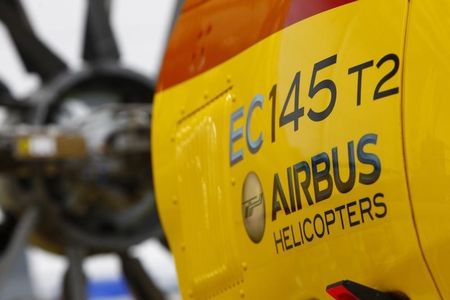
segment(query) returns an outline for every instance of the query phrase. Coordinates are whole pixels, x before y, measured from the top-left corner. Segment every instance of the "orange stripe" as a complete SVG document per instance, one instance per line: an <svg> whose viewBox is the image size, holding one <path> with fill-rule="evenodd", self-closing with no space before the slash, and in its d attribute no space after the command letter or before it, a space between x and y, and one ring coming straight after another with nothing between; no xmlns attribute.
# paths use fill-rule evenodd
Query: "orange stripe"
<svg viewBox="0 0 450 300"><path fill-rule="evenodd" d="M170 40L163 64L157 88L160 91L189 79L218 65L272 34L303 19L357 0L222 0L191 0L186 2L181 15L178 19Z"/></svg>

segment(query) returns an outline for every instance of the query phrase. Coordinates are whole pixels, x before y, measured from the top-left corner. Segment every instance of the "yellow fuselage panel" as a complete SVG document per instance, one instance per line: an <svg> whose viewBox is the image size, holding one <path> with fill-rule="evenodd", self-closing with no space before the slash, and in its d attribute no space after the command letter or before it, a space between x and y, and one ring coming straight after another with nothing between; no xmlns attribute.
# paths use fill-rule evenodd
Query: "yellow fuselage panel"
<svg viewBox="0 0 450 300"><path fill-rule="evenodd" d="M436 1L426 0L424 1L412 1L408 20L407 45L404 61L405 65L403 104L405 157L410 191L410 195L418 232L427 262L444 299L450 299L450 260L448 256L450 249L450 220L449 216L450 200L450 117L450 107L448 83L450 76L450 2L443 0Z"/></svg>
<svg viewBox="0 0 450 300"><path fill-rule="evenodd" d="M328 299L324 287L339 280L350 279L382 290L406 292L412 299L439 299L439 295L421 252L409 198L402 137L402 79L408 4L407 0L360 0L307 18L275 33L228 60L192 78L159 92L156 96L153 117L153 162L158 210L176 261L182 293L186 299L233 298L244 297L251 299Z"/></svg>

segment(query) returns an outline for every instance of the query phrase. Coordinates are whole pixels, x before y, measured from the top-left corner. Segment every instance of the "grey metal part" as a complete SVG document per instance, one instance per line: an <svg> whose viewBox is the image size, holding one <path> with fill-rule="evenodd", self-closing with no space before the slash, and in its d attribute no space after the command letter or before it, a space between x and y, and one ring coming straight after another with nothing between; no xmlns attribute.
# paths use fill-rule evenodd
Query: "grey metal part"
<svg viewBox="0 0 450 300"><path fill-rule="evenodd" d="M30 207L24 214L21 218L16 227L10 241L8 246L3 254L0 259L0 286L5 282L10 275L11 270L21 258L20 256L23 252L26 246L29 237L37 221L38 217L38 212L36 207Z"/></svg>
<svg viewBox="0 0 450 300"><path fill-rule="evenodd" d="M33 294L31 282L30 278L28 274L28 268L24 248L18 254L17 260L13 267L9 271L8 276L0 286L0 300L27 300L34 299Z"/></svg>
<svg viewBox="0 0 450 300"><path fill-rule="evenodd" d="M87 300L86 283L86 278L83 271L83 260L86 253L80 247L70 246L67 250L67 256L69 260L69 265L65 275L64 282L64 300Z"/></svg>
<svg viewBox="0 0 450 300"><path fill-rule="evenodd" d="M165 297L158 287L155 284L149 275L145 271L139 259L130 256L128 252L120 254L122 265L122 269L124 273L125 277L136 300L164 300Z"/></svg>

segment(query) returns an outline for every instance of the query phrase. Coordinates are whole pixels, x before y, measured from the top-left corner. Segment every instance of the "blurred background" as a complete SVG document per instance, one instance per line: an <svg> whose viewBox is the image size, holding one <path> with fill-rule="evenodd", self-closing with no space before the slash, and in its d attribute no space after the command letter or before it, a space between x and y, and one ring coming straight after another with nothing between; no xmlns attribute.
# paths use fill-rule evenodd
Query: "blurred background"
<svg viewBox="0 0 450 300"><path fill-rule="evenodd" d="M176 9L176 1L172 0L157 1L139 0L113 0L111 4L111 23L120 53L120 63L125 67L139 73L153 81L157 78L165 46ZM41 40L75 72L87 66L82 54L85 41L87 0L23 0L22 4L29 18L32 27ZM24 259L19 259L0 290L0 300L21 299L60 299L63 292L63 280L68 267L67 256L54 254L36 246L28 245L25 250ZM119 256L110 254L99 254L86 259L82 262L86 281L88 299L133 299L125 282ZM0 21L0 79L9 89L11 94L20 101L39 90L42 80L38 75L27 71L6 27ZM128 249L130 253L141 261L145 270L168 299L179 299L174 264L169 251L160 242L159 238L150 238ZM5 213L0 210L0 221L5 219ZM34 296L26 289L29 285ZM28 270L29 276L23 276Z"/></svg>
<svg viewBox="0 0 450 300"><path fill-rule="evenodd" d="M158 74L176 5L176 0L153 1L145 0L112 0L111 20L122 57L122 62L127 66L143 73L152 78L156 78ZM72 67L76 69L81 67L83 63L81 55L83 47L84 32L85 28L86 0L21 0L36 32L43 41ZM9 37L3 25L0 22L0 77L7 83L14 93L25 95L38 88L39 82L37 75L27 74Z"/></svg>

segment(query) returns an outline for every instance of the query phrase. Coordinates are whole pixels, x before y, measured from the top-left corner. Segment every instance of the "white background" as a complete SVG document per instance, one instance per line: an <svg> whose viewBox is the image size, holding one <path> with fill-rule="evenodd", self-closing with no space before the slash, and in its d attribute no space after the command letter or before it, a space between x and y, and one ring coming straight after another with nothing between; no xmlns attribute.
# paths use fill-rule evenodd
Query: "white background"
<svg viewBox="0 0 450 300"><path fill-rule="evenodd" d="M125 64L150 76L157 76L163 51L175 4L175 0L113 0L113 9L112 22ZM84 29L86 0L23 0L25 7L37 34L61 57L74 69L79 68L83 63L81 58ZM0 25L0 77L11 87L14 92L24 95L33 90L38 84L36 77L27 75L10 43L9 38L4 28Z"/></svg>

